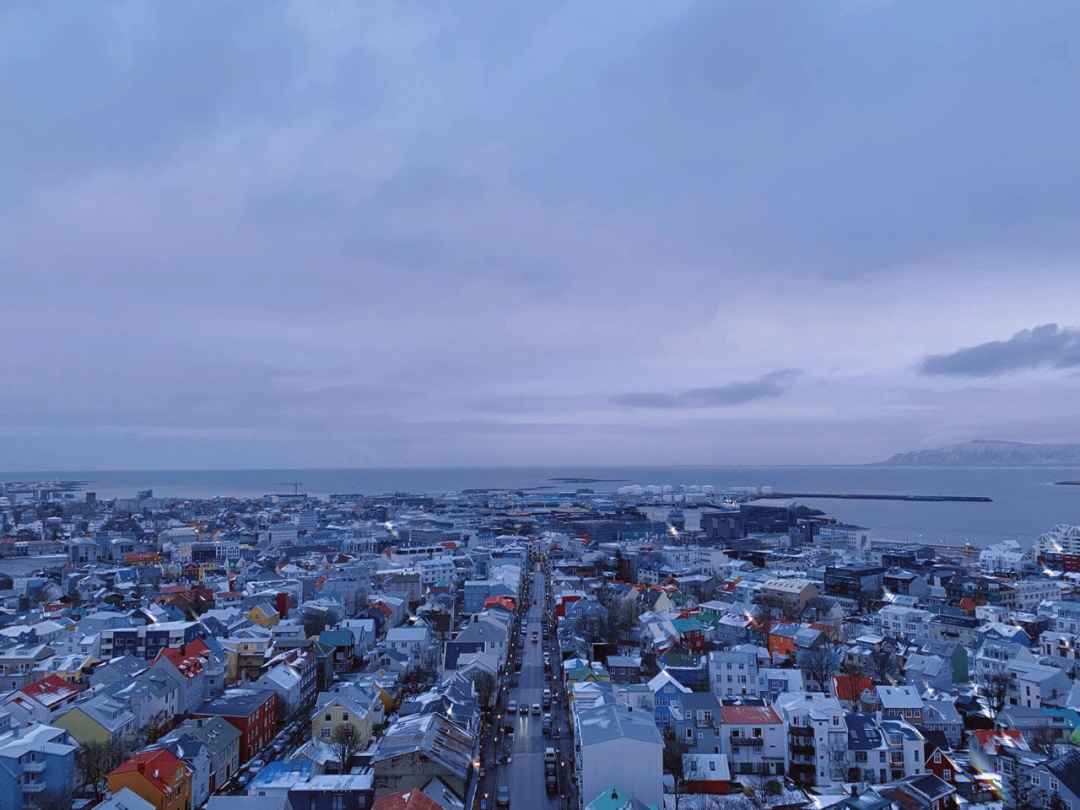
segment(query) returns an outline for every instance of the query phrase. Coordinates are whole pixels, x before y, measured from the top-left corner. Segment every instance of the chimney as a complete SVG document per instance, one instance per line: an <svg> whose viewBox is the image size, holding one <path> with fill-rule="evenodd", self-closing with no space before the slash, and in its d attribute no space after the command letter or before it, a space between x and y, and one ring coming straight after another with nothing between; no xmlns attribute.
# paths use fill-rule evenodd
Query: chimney
<svg viewBox="0 0 1080 810"><path fill-rule="evenodd" d="M137 771L141 774L145 773L145 762L140 760L137 764Z"/></svg>

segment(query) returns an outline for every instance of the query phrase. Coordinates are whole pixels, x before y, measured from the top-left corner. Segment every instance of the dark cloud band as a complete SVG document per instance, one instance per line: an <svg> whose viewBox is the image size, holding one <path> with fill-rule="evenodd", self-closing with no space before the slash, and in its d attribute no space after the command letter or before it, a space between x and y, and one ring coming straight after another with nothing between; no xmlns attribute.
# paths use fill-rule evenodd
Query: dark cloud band
<svg viewBox="0 0 1080 810"><path fill-rule="evenodd" d="M633 392L620 395L612 400L617 404L631 407L660 409L679 408L700 408L730 406L761 399L778 397L784 392L787 382L802 372L792 369L786 369L773 372L749 381L735 381L722 386L691 389L674 394L661 392Z"/></svg>
<svg viewBox="0 0 1080 810"><path fill-rule="evenodd" d="M1043 367L1062 368L1074 368L1080 366L1080 330L1060 327L1056 324L1048 324L1018 332L1007 340L987 342L948 353L926 356L918 366L920 374L974 377L987 377Z"/></svg>

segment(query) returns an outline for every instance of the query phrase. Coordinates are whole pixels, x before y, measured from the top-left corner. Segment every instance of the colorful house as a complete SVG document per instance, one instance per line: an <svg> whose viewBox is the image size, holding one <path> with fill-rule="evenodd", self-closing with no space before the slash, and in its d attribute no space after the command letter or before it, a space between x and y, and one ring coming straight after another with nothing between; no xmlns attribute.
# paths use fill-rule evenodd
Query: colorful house
<svg viewBox="0 0 1080 810"><path fill-rule="evenodd" d="M258 602L244 615L255 624L268 629L276 625L280 620L280 613L268 602Z"/></svg>
<svg viewBox="0 0 1080 810"><path fill-rule="evenodd" d="M73 705L80 693L79 689L58 676L50 674L11 693L5 700L5 707L17 718L25 722L52 724Z"/></svg>
<svg viewBox="0 0 1080 810"><path fill-rule="evenodd" d="M173 753L164 748L135 754L106 777L111 794L126 788L154 806L155 810L190 810L192 799L192 775L190 769Z"/></svg>
<svg viewBox="0 0 1080 810"><path fill-rule="evenodd" d="M277 729L277 709L278 695L271 690L250 688L232 688L219 697L203 705L193 717L222 717L241 732L240 751L240 761L246 762L256 755L273 737Z"/></svg>

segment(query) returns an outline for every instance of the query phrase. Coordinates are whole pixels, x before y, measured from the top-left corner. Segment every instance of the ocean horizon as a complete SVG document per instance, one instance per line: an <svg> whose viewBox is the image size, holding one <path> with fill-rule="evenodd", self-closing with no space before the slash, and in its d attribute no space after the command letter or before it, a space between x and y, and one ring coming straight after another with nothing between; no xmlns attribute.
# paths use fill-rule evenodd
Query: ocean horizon
<svg viewBox="0 0 1080 810"><path fill-rule="evenodd" d="M199 498L221 496L252 497L298 490L313 496L353 493L376 495L394 492L435 493L485 488L504 489L548 488L552 491L588 488L599 493L610 492L625 484L712 485L722 489L734 487L771 487L776 492L981 496L992 498L990 503L876 501L845 499L799 499L803 503L844 521L872 528L877 536L900 540L983 545L1011 538L1025 544L1057 524L1080 524L1080 487L1055 485L1058 481L1080 478L1080 467L921 468L862 465L711 466L707 465L651 466L536 466L261 469L233 470L0 471L0 481L51 479L84 481L83 489L103 499L134 496L138 490L152 489L157 496ZM594 483L561 483L552 478L598 478Z"/></svg>

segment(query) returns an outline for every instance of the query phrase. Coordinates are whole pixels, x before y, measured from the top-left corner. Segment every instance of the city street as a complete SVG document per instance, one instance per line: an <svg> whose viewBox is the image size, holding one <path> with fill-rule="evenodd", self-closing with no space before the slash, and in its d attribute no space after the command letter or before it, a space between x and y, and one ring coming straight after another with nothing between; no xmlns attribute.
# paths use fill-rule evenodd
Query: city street
<svg viewBox="0 0 1080 810"><path fill-rule="evenodd" d="M509 691L509 699L518 703L519 713L507 716L503 702L502 725L511 725L515 728L511 763L498 766L496 777L490 789L493 800L500 786L505 785L510 789L510 808L556 808L560 806L560 795L548 796L545 787L544 750L546 746L556 746L556 737L546 738L542 732L542 715L532 715L531 705L542 703L542 695L545 684L542 651L545 646L542 642L532 643L532 632L541 628L546 603L543 574L538 570L532 576L531 594L537 602L527 613L521 636L524 640L524 658L518 686ZM565 737L567 725L565 704L553 702L551 710L556 727ZM559 772L561 778L567 770L560 763Z"/></svg>

